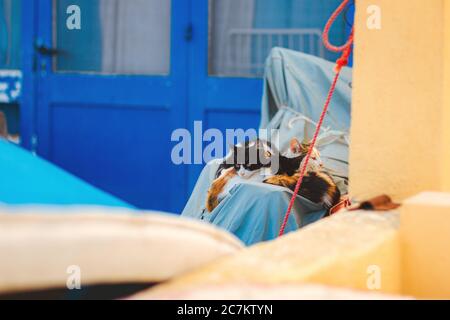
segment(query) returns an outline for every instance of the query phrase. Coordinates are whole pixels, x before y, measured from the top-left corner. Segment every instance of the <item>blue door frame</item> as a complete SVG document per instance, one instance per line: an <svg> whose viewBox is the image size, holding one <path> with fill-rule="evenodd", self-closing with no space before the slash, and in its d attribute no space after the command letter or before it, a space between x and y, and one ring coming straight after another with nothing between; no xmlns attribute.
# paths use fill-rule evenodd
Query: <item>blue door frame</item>
<svg viewBox="0 0 450 320"><path fill-rule="evenodd" d="M180 212L184 205L187 192L186 167L172 165L170 157L170 136L173 129L186 127L187 115L187 94L186 87L187 65L187 45L184 32L189 24L189 0L172 0L171 33L171 67L169 76L148 76L102 75L75 73L53 73L51 57L34 52L33 44L38 43L52 47L52 0L38 0L30 7L24 6L24 45L24 60L33 62L24 65L26 93L21 103L26 114L23 119L24 147L35 148L38 154L96 186L141 208Z"/></svg>

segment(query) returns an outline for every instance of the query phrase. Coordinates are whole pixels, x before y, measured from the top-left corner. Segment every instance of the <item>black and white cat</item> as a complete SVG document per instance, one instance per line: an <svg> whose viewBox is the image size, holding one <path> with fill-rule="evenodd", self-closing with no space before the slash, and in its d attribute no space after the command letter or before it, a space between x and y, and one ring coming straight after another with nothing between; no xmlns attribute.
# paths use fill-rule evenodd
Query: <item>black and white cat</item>
<svg viewBox="0 0 450 320"><path fill-rule="evenodd" d="M258 139L257 140L245 142L244 144L239 144L232 146L229 154L220 165L216 173L215 179L222 175L222 171L233 167L237 175L245 179L251 178L262 171L269 172L274 164L278 151L273 148L270 142Z"/></svg>
<svg viewBox="0 0 450 320"><path fill-rule="evenodd" d="M228 155L219 166L215 175L215 179L212 183L207 195L206 208L209 212L213 211L228 192L236 183L240 183L244 180L262 182L264 179L274 175L278 170L272 167L276 164L278 152L272 148L270 142L258 139L254 141L249 141L243 144L239 144L231 147Z"/></svg>

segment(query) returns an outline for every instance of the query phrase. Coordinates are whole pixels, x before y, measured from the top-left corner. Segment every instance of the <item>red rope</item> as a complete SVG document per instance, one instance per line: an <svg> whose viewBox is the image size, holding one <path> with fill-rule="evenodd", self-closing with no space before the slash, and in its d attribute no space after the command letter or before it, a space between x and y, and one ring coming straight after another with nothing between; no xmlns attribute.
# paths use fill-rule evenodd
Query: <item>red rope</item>
<svg viewBox="0 0 450 320"><path fill-rule="evenodd" d="M325 47L331 51L338 52L342 52L341 57L336 62L335 73L336 73L332 83L325 103L321 114L318 123L317 123L315 132L306 156L300 167L300 175L295 188L284 217L284 219L279 232L279 236L283 235L291 212L302 183L311 156L317 140L318 136L336 87L342 68L348 64L348 60L350 55L353 42L354 29L352 28L348 41L343 45L338 47L333 45L329 42L329 30L337 18L345 8L350 0L343 0L342 4L337 8L328 21L324 29L323 36L323 40Z"/></svg>
<svg viewBox="0 0 450 320"><path fill-rule="evenodd" d="M343 1L339 7L335 10L327 22L324 28L323 35L322 34L324 46L329 50L335 52L342 52L346 49L351 47L353 42L353 27L349 38L345 44L341 46L336 46L330 43L329 38L329 31L337 18L342 12L348 4L350 0L343 0Z"/></svg>

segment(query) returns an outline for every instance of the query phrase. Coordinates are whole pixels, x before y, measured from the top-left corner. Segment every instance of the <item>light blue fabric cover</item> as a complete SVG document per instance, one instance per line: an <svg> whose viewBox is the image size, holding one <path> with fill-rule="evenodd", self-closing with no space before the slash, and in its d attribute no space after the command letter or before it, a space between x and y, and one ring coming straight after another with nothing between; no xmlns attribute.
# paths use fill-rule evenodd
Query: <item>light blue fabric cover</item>
<svg viewBox="0 0 450 320"><path fill-rule="evenodd" d="M305 137L311 138L315 127L314 122L318 119L334 74L334 64L315 57L286 49L274 48L267 60L264 95L262 103L262 115L261 128L280 130L272 138L272 142L279 140L278 146L281 151L286 150L290 140L294 136L301 140ZM247 245L276 238L291 196L292 192L285 188L254 182L247 182L234 186L225 198L214 211L210 213L205 211L206 195L221 160L216 160L206 165L181 216L204 220L235 234ZM325 165L339 182L339 186L342 192L346 192L346 180L348 176L348 132L350 124L351 69L344 68L333 99L318 142L318 147ZM298 196L294 209L286 228L286 233L302 227L323 217L326 213L322 206Z"/></svg>
<svg viewBox="0 0 450 320"><path fill-rule="evenodd" d="M70 204L99 205L121 207L131 207L130 205L118 199L113 196L94 187L61 169L21 148L0 138L0 202L11 205L32 204L50 204L65 205Z"/></svg>
<svg viewBox="0 0 450 320"><path fill-rule="evenodd" d="M272 142L278 141L277 145L280 150L287 150L291 138L311 140L315 130L316 122L319 118L330 87L335 74L334 70L335 64L313 56L282 48L274 48L266 64L264 95L262 105L261 128L278 130L277 137L272 137ZM316 145L320 152L324 165L334 177L342 193L347 194L349 133L350 124L352 68L344 67L342 71L326 117Z"/></svg>

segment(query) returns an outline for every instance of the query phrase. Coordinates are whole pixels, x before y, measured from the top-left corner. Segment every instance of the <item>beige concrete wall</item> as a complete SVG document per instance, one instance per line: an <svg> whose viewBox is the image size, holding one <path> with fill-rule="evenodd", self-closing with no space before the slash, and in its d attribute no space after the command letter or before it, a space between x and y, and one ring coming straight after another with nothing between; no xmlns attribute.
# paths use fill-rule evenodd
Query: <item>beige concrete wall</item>
<svg viewBox="0 0 450 320"><path fill-rule="evenodd" d="M400 230L402 259L402 292L419 298L450 299L450 258L448 253L450 240L450 193L427 192L407 199L401 209L401 225Z"/></svg>
<svg viewBox="0 0 450 320"><path fill-rule="evenodd" d="M445 63L444 82L444 108L443 127L445 131L444 136L444 142L442 146L444 156L443 167L444 176L443 189L446 191L450 191L450 1L447 0L445 3L445 34L444 38L446 39L445 44L444 54L445 58L444 63Z"/></svg>
<svg viewBox="0 0 450 320"><path fill-rule="evenodd" d="M355 198L360 199L383 193L391 194L396 200L400 200L424 190L440 190L445 186L450 187L449 150L443 157L443 151L450 140L450 115L448 109L444 115L444 100L447 106L450 100L448 70L449 49L448 44L450 37L446 38L446 49L444 53L444 28L448 32L449 0L357 0L356 11L355 57L350 160L350 193ZM382 11L382 30L369 30L366 25L368 15L366 11L369 5L378 5ZM447 78L444 84L444 60L447 64Z"/></svg>

